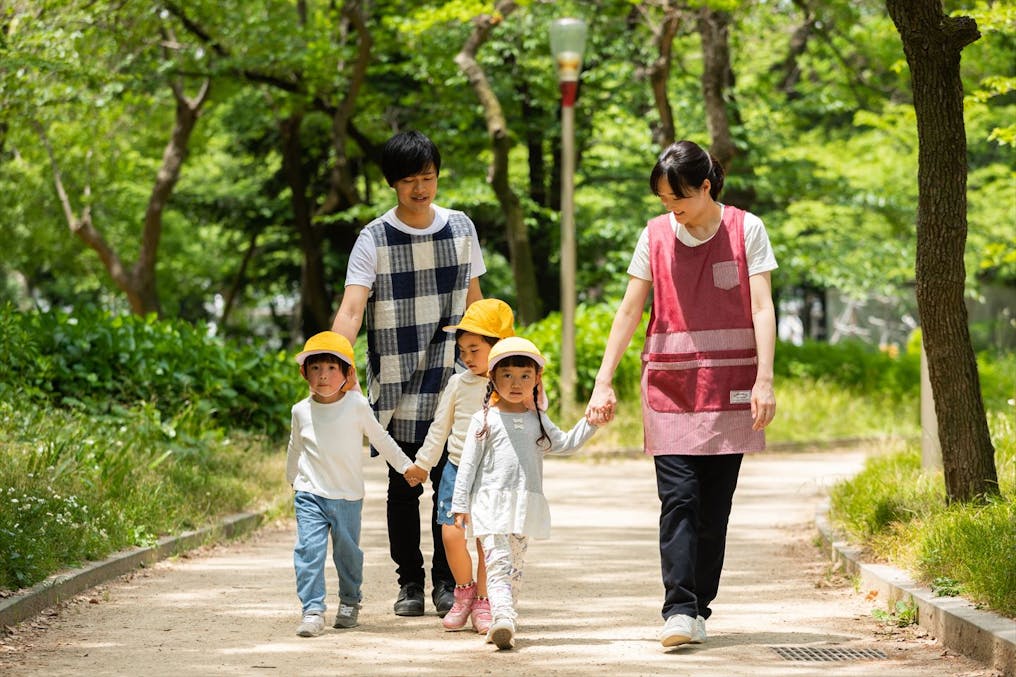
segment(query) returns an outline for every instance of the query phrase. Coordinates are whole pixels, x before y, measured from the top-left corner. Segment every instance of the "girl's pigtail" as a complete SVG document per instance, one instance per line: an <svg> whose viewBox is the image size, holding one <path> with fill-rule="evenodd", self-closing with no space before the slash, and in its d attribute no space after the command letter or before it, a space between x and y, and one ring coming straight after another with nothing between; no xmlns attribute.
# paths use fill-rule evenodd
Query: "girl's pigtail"
<svg viewBox="0 0 1016 677"><path fill-rule="evenodd" d="M538 418L541 434L537 441L537 445L545 444L547 449L552 445L548 434L544 426L542 413L538 406L535 411ZM534 402L537 402L539 386L538 385L533 387L533 394Z"/></svg>
<svg viewBox="0 0 1016 677"><path fill-rule="evenodd" d="M483 426L477 431L476 436L477 439L481 439L486 436L489 431L489 425L487 420L487 416L490 406L491 397L494 391L494 386L493 381L488 381L486 392L484 397L482 409L483 413Z"/></svg>

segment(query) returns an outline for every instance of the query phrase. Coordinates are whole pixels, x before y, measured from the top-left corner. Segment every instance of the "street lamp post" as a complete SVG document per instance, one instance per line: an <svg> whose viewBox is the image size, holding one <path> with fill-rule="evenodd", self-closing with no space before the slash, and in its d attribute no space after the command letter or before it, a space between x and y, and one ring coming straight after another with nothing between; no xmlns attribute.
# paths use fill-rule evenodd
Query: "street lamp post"
<svg viewBox="0 0 1016 677"><path fill-rule="evenodd" d="M574 129L574 109L586 35L586 23L578 18L562 18L552 22L550 28L550 47L556 62L561 98L562 139L561 158L561 322L560 391L561 411L570 417L575 404L576 363L575 359L576 251L573 193L575 164Z"/></svg>

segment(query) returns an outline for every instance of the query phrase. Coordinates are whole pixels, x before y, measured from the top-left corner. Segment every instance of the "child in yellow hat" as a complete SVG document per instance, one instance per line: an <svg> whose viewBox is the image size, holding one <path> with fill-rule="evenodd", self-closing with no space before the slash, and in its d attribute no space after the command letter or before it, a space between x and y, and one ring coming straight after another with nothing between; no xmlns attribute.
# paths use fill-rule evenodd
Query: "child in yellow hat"
<svg viewBox="0 0 1016 677"><path fill-rule="evenodd" d="M543 456L548 453L566 453L577 449L593 435L596 429L583 418L567 433L559 430L538 405L541 379L546 360L532 342L520 337L509 337L498 342L488 354L489 385L482 409L472 416L456 479L452 502L455 525L462 529L468 524L473 534L481 540L486 559L487 586L493 618L486 638L500 649L513 648L517 617L515 606L529 538L548 538L550 529L550 512L543 490Z"/></svg>
<svg viewBox="0 0 1016 677"><path fill-rule="evenodd" d="M464 531L455 527L451 511L451 502L457 471L472 415L482 408L488 385L488 353L500 339L514 335L514 316L510 307L501 300L490 298L471 303L458 324L444 327L444 331L455 332L459 355L468 370L453 375L442 391L433 420L426 437L415 458L415 464L423 474L441 462L443 452L447 447L447 460L442 471L437 500L437 523L441 525L443 543L449 566L455 580L454 603L441 620L445 630L454 631L465 629L468 620L477 632L486 634L491 623L490 606L487 594L484 558L481 544L476 541L477 557L476 576L473 578L473 566ZM426 473L417 478L426 479Z"/></svg>
<svg viewBox="0 0 1016 677"><path fill-rule="evenodd" d="M297 541L294 552L297 592L302 605L303 618L297 630L298 636L311 637L323 633L326 607L325 566L329 534L333 543L333 556L339 579L339 607L334 623L334 628L350 628L358 625L358 613L362 599L363 553L359 546L364 489L362 440L365 435L389 464L413 483L406 473L413 463L377 421L365 397L355 387L354 352L348 340L337 333L326 331L312 336L296 358L302 375L309 385L311 395L292 406L292 425L287 454L286 478L295 490L294 502L297 525Z"/></svg>

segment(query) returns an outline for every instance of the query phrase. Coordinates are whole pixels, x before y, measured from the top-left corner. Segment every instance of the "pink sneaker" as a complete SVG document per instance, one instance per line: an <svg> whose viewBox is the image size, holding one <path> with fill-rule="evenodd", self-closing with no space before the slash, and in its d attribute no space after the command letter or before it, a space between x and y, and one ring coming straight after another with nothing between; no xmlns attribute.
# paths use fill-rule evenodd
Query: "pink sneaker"
<svg viewBox="0 0 1016 677"><path fill-rule="evenodd" d="M473 628L480 634L486 634L489 630L492 620L489 598L477 598L472 608L470 618Z"/></svg>
<svg viewBox="0 0 1016 677"><path fill-rule="evenodd" d="M476 599L476 587L475 582L465 586L456 586L454 590L454 596L455 600L453 606L442 619L442 623L445 629L449 631L456 631L464 629L467 621L474 606Z"/></svg>

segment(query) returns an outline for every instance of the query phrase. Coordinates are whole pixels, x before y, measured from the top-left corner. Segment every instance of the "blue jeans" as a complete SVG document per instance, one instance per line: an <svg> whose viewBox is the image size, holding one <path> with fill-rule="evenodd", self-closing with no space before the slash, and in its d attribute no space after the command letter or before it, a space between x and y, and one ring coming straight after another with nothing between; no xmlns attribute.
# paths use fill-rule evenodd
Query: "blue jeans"
<svg viewBox="0 0 1016 677"><path fill-rule="evenodd" d="M325 566L329 531L332 537L333 559L339 577L339 598L342 603L354 605L362 600L363 553L359 546L361 523L362 500L327 499L308 492L297 491L294 500L297 528L297 541L294 551L294 565L296 574L297 592L304 613L311 611L326 611Z"/></svg>

